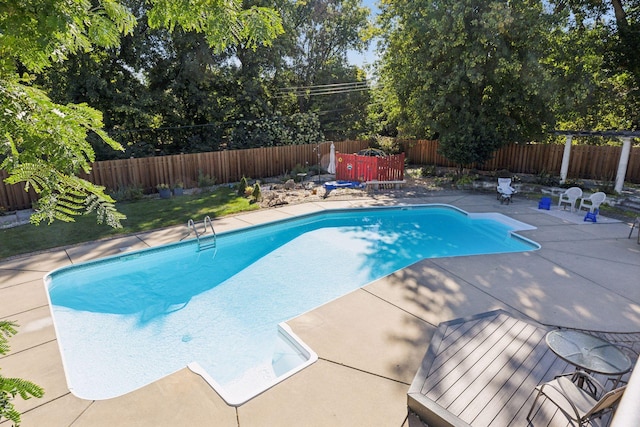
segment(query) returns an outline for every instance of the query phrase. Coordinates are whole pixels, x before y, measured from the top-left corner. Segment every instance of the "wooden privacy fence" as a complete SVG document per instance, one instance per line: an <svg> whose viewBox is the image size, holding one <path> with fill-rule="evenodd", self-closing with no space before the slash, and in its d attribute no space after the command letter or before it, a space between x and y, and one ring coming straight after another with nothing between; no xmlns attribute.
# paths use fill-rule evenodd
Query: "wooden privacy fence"
<svg viewBox="0 0 640 427"><path fill-rule="evenodd" d="M341 180L360 181L364 182L376 180L379 181L400 181L404 179L404 161L405 157L404 153L397 155L382 157L363 156L355 154L336 153L336 179Z"/></svg>
<svg viewBox="0 0 640 427"><path fill-rule="evenodd" d="M241 179L243 175L252 178L262 178L276 176L292 170L298 165L311 166L321 163L325 168L328 164L330 143L273 147L156 157L95 162L90 175L84 177L94 183L112 190L129 186L138 186L153 192L158 183L173 185L180 181L187 187L197 186L199 174L207 175L220 183L235 182ZM544 172L556 176L560 174L564 144L513 144L498 150L493 159L482 165L472 165L479 170L495 170L506 169L514 173L539 174ZM614 180L622 147L618 146L598 146L572 145L568 177L580 179ZM404 141L401 145L409 163L421 165L429 164L447 167L457 166L437 153L438 141ZM7 173L0 170L0 209L13 210L30 208L37 197L33 192L25 192L22 184L8 186L4 183ZM640 184L640 147L633 147L631 151L625 181ZM353 153L368 147L367 141L342 141L335 143L337 153ZM378 180L402 180L397 175Z"/></svg>
<svg viewBox="0 0 640 427"><path fill-rule="evenodd" d="M112 189L134 186L142 187L147 191L153 190L157 184L162 183L172 186L181 181L188 189L197 186L200 174L208 176L218 183L238 182L243 176L250 178L262 178L276 176L289 172L297 166L310 167L319 163L326 168L329 162L330 143L256 148L252 149L223 151L136 159L130 159L96 162L90 175L83 177L94 183ZM336 150L357 151L368 146L366 141L335 142Z"/></svg>
<svg viewBox="0 0 640 427"><path fill-rule="evenodd" d="M495 153L493 159L481 165L471 165L476 169L489 171L505 169L513 173L534 174L548 173L559 177L564 149L564 144L513 144L502 148ZM568 177L574 179L615 180L622 147L618 146L606 146L572 145L571 150ZM456 165L437 153L438 141L406 141L401 144L409 162L413 164L430 164L446 167L455 167ZM640 183L640 147L632 147L626 173L625 182Z"/></svg>
<svg viewBox="0 0 640 427"><path fill-rule="evenodd" d="M155 191L155 187L161 183L172 186L181 181L188 189L197 186L200 175L207 176L219 183L237 182L244 176L251 178L263 178L277 176L291 171L298 165L310 167L320 163L325 169L329 163L330 141L317 144L270 147L168 156L101 161L93 163L91 173L82 177L96 184L112 190L134 186L141 187L147 192ZM0 207L10 211L29 208L38 197L33 191L25 192L23 184L7 185L3 182L7 175L5 171L0 171ZM344 152L356 152L369 146L367 141L341 141L334 143L337 151Z"/></svg>

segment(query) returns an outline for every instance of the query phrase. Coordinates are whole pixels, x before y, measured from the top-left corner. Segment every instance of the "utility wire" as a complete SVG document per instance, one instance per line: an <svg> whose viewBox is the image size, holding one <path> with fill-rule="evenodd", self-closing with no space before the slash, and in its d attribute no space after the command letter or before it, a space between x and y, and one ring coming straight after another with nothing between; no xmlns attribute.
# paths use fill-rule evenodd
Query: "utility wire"
<svg viewBox="0 0 640 427"><path fill-rule="evenodd" d="M361 91L371 90L366 80L358 82L340 83L321 85L299 86L295 86L277 89L275 97L280 98L290 96L292 95L298 97L330 95L347 93Z"/></svg>
<svg viewBox="0 0 640 427"><path fill-rule="evenodd" d="M283 88L279 88L278 91L287 91L303 89L330 88L349 86L357 86L366 85L368 81L358 81L354 82L339 83L329 84L318 85L300 86L292 86Z"/></svg>
<svg viewBox="0 0 640 427"><path fill-rule="evenodd" d="M356 88L340 90L323 91L305 92L292 92L294 93L276 95L273 97L278 98L282 98L290 96L302 97L311 96L331 95L348 93L371 90L369 87L365 87L361 88Z"/></svg>

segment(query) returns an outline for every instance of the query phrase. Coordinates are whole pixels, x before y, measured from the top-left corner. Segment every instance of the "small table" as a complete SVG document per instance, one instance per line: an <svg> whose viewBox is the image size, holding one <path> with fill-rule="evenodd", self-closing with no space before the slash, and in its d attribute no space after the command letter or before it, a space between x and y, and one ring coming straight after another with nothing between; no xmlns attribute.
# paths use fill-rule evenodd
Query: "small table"
<svg viewBox="0 0 640 427"><path fill-rule="evenodd" d="M550 349L559 357L567 362L588 373L597 373L612 376L620 376L628 371L632 368L632 364L629 358L617 347L613 344L598 337L578 331L572 330L552 330L546 336L546 342Z"/></svg>

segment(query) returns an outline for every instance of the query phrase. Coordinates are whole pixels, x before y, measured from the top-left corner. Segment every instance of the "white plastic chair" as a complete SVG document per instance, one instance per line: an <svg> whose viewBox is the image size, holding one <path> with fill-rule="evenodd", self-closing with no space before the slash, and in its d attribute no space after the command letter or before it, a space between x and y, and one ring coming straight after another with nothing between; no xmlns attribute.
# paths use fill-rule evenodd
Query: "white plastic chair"
<svg viewBox="0 0 640 427"><path fill-rule="evenodd" d="M604 202L606 198L606 194L603 192L597 192L586 198L581 198L580 204L578 210L580 210L584 208L589 210L592 214L595 210L599 209L599 206Z"/></svg>
<svg viewBox="0 0 640 427"><path fill-rule="evenodd" d="M498 178L497 195L497 199L500 200L504 196L509 197L509 198L513 195L517 193L517 190L511 186L512 178Z"/></svg>
<svg viewBox="0 0 640 427"><path fill-rule="evenodd" d="M559 202L557 207L563 207L563 205L569 205L572 212L575 210L575 206L577 199L581 198L583 193L579 187L569 187L564 193L560 194Z"/></svg>

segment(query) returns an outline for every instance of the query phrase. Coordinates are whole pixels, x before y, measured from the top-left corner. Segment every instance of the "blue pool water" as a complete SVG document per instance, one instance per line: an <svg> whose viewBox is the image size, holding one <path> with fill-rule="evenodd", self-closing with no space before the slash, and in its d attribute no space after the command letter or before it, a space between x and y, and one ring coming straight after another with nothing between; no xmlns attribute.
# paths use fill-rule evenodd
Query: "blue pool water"
<svg viewBox="0 0 640 427"><path fill-rule="evenodd" d="M240 404L315 360L315 354L290 331L283 322L425 258L525 251L540 248L535 243L512 234L514 230L532 228L498 214L467 214L449 206L430 205L406 207L333 210L217 235L216 249L199 251L196 241L183 242L58 269L45 277L69 388L78 397L94 400L118 396L155 381L188 365L207 379L229 404Z"/></svg>

